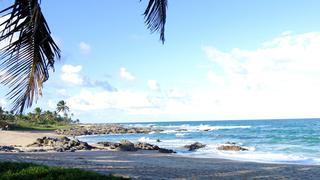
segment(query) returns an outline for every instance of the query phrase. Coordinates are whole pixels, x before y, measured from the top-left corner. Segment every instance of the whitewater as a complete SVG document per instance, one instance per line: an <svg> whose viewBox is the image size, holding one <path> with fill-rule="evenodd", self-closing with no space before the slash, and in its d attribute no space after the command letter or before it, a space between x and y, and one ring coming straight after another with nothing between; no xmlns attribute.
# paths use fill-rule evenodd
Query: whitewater
<svg viewBox="0 0 320 180"><path fill-rule="evenodd" d="M221 158L244 161L271 163L306 164L320 165L320 119L288 119L284 120L256 120L222 121L191 121L169 122L129 123L123 124L124 126L151 127L162 130L161 132L155 131L148 134L134 134L94 135L78 137L79 139L93 144L102 141L110 141L117 142L125 139L134 142L145 142L157 145L164 148L174 149L178 155L182 156L206 158ZM234 143L248 149L248 151L223 151L216 148L227 143ZM184 146L196 142L206 144L206 147L193 152L188 151Z"/></svg>

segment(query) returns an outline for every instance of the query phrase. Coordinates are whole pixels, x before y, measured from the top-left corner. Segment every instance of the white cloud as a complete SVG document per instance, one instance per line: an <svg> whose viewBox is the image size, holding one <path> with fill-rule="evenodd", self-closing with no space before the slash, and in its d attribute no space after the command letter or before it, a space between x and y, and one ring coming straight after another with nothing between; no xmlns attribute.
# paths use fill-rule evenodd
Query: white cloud
<svg viewBox="0 0 320 180"><path fill-rule="evenodd" d="M216 73L211 70L209 70L207 74L208 80L213 83L217 85L224 85L224 78L221 76L220 76Z"/></svg>
<svg viewBox="0 0 320 180"><path fill-rule="evenodd" d="M207 79L220 85L220 89L206 95L212 98L214 93L220 94L219 101L221 103L219 107L219 114L231 118L231 114L236 118L260 118L293 117L316 117L320 116L319 111L314 108L320 106L320 96L317 95L320 90L320 73L319 69L320 65L320 32L314 32L294 35L290 32L284 32L278 37L270 41L264 42L261 47L253 50L248 50L236 48L228 52L223 52L213 47L208 46L203 48L207 56L216 66L220 67L219 74L209 71Z"/></svg>
<svg viewBox="0 0 320 180"><path fill-rule="evenodd" d="M47 106L51 109L56 109L56 104L52 101L54 100L50 99L47 101Z"/></svg>
<svg viewBox="0 0 320 180"><path fill-rule="evenodd" d="M154 90L159 90L160 88L160 84L155 80L148 80L148 83L147 81L149 89Z"/></svg>
<svg viewBox="0 0 320 180"><path fill-rule="evenodd" d="M209 69L204 72L208 83L187 88L180 87L167 90L162 87L160 92L145 91L132 91L120 89L116 91L109 91L102 89L98 91L82 89L78 94L67 99L69 107L78 112L100 112L104 114L110 110L116 110L122 114L139 117L160 117L164 120L169 117L178 117L174 120L197 119L237 119L280 118L319 117L320 96L318 95L320 91L320 60L320 33L308 33L296 35L287 32L271 40L263 43L259 47L250 50L237 48L224 52L214 47L207 46L203 48L205 53L214 65L215 69ZM132 80L136 78L125 68L120 68L121 79ZM161 85L155 80L147 80L149 90L159 90ZM71 72L77 73L82 71L78 69Z"/></svg>
<svg viewBox="0 0 320 180"><path fill-rule="evenodd" d="M168 93L168 97L171 98L183 98L187 96L187 93L184 92L179 89L175 88L171 89L170 89Z"/></svg>
<svg viewBox="0 0 320 180"><path fill-rule="evenodd" d="M61 76L60 76L62 80L72 85L82 85L84 81L80 74L79 74L82 69L82 66L80 65L75 66L71 65L63 65L62 69L61 70Z"/></svg>
<svg viewBox="0 0 320 180"><path fill-rule="evenodd" d="M117 109L125 111L130 113L131 112L138 111L142 109L147 109L152 107L152 103L148 100L148 94L143 92L138 92L128 91L124 90L115 92L105 91L98 91L98 92L82 89L79 94L68 99L67 100L69 105L71 109L83 111L98 110L113 109Z"/></svg>
<svg viewBox="0 0 320 180"><path fill-rule="evenodd" d="M79 44L79 48L81 52L81 53L85 54L89 54L91 52L91 48L90 45L84 42L80 42Z"/></svg>
<svg viewBox="0 0 320 180"><path fill-rule="evenodd" d="M67 93L66 89L60 89L56 91L59 93L58 94L64 97L68 96L67 95Z"/></svg>
<svg viewBox="0 0 320 180"><path fill-rule="evenodd" d="M120 67L120 77L125 80L131 81L135 79L134 75L131 74L126 68L122 67L121 69Z"/></svg>

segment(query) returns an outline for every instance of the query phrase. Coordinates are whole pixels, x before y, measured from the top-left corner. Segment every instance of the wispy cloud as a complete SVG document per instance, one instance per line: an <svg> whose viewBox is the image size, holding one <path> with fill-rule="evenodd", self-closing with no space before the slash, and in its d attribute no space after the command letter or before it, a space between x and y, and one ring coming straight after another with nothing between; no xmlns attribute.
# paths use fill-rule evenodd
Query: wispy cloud
<svg viewBox="0 0 320 180"><path fill-rule="evenodd" d="M150 90L156 90L154 91L159 90L160 90L160 84L155 80L148 80L147 83Z"/></svg>
<svg viewBox="0 0 320 180"><path fill-rule="evenodd" d="M125 68L123 66L121 69L120 67L120 71L119 74L121 79L131 81L135 79L135 76Z"/></svg>
<svg viewBox="0 0 320 180"><path fill-rule="evenodd" d="M96 88L100 88L106 91L112 92L117 91L117 88L113 87L108 81L98 80L91 80L87 78L86 77L85 86L87 87Z"/></svg>
<svg viewBox="0 0 320 180"><path fill-rule="evenodd" d="M81 52L81 53L85 54L89 54L91 51L91 46L88 44L84 42L80 42L79 44L79 48Z"/></svg>
<svg viewBox="0 0 320 180"><path fill-rule="evenodd" d="M83 66L79 65L73 66L75 65L71 65L65 64L67 65L63 65L61 69L61 76L60 76L63 81L70 84L71 85L82 85L84 81L80 74L82 67Z"/></svg>

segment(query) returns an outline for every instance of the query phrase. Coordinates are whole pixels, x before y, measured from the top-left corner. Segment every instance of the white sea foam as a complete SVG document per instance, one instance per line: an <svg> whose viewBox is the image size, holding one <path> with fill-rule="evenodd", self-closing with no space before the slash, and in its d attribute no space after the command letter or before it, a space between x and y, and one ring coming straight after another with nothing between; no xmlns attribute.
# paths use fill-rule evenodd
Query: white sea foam
<svg viewBox="0 0 320 180"><path fill-rule="evenodd" d="M155 142L157 141L149 138L143 137L142 137L138 139L138 142L147 143Z"/></svg>
<svg viewBox="0 0 320 180"><path fill-rule="evenodd" d="M198 126L183 125L179 126L160 126L158 127L165 130L161 132L163 133L167 133L167 134L171 133L182 132L188 132L205 131L221 130L224 129L238 129L251 128L251 126L220 126L202 125L202 124Z"/></svg>
<svg viewBox="0 0 320 180"><path fill-rule="evenodd" d="M179 155L188 156L206 158L222 158L234 160L247 161L255 162L268 163L277 163L300 164L309 164L320 165L320 158L311 157L307 157L300 155L285 154L283 153L269 152L257 151L255 147L244 147L250 150L248 151L225 151L217 150L218 144L209 144L204 148L200 149L193 153L189 153L181 154Z"/></svg>
<svg viewBox="0 0 320 180"><path fill-rule="evenodd" d="M176 133L175 136L177 137L181 137L185 136L185 133Z"/></svg>

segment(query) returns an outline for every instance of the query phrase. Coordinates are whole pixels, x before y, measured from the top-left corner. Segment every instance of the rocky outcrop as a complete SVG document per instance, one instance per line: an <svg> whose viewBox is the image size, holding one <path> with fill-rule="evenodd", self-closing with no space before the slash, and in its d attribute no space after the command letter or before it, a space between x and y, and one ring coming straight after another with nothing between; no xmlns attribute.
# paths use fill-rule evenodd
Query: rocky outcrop
<svg viewBox="0 0 320 180"><path fill-rule="evenodd" d="M159 151L161 153L176 153L174 150L162 148L159 148L158 152Z"/></svg>
<svg viewBox="0 0 320 180"><path fill-rule="evenodd" d="M98 142L97 144L101 145L105 147L107 147L111 149L117 149L120 145L120 143L110 142Z"/></svg>
<svg viewBox="0 0 320 180"><path fill-rule="evenodd" d="M161 153L176 153L176 152L170 149L161 148L156 145L151 145L153 144L139 142L136 144L133 143L127 140L124 140L119 143L111 142L98 142L97 144L103 145L104 147L108 147L108 148L117 150L122 151L129 151L146 150L157 150Z"/></svg>
<svg viewBox="0 0 320 180"><path fill-rule="evenodd" d="M224 145L220 146L217 148L218 150L231 151L248 151L248 149L237 145Z"/></svg>
<svg viewBox="0 0 320 180"><path fill-rule="evenodd" d="M56 133L59 134L69 136L91 135L98 134L124 134L128 133L132 134L139 133L149 133L153 131L160 131L162 130L153 129L150 127L125 127L121 125L115 124L111 124L109 125L102 125L82 126L78 126L73 128L67 129L62 129L56 130Z"/></svg>
<svg viewBox="0 0 320 180"><path fill-rule="evenodd" d="M30 147L50 147L54 150L58 152L62 152L67 151L73 152L77 150L90 150L94 148L88 144L88 143L80 141L77 139L70 139L67 137L62 137L58 138L54 137L42 137L44 138L39 138L33 143L27 146Z"/></svg>
<svg viewBox="0 0 320 180"><path fill-rule="evenodd" d="M0 151L5 152L24 152L19 149L12 146L0 146Z"/></svg>
<svg viewBox="0 0 320 180"><path fill-rule="evenodd" d="M189 151L194 151L201 148L205 147L207 145L197 142L194 143L190 145L185 145L184 147L189 149Z"/></svg>
<svg viewBox="0 0 320 180"><path fill-rule="evenodd" d="M138 142L140 143L135 144L135 146L137 149L146 150L159 150L159 147L156 145L151 145L153 144Z"/></svg>
<svg viewBox="0 0 320 180"><path fill-rule="evenodd" d="M134 143L131 142L127 140L123 140L119 143L111 142L98 142L97 144L103 145L104 147L108 147L108 148L117 150L122 151L137 151L138 149L139 148L135 147Z"/></svg>
<svg viewBox="0 0 320 180"><path fill-rule="evenodd" d="M122 151L136 151L138 150L133 143L127 140L122 140L120 143L119 150Z"/></svg>

